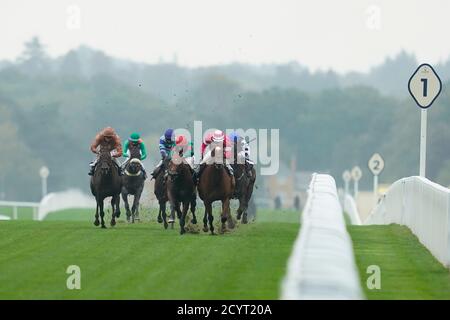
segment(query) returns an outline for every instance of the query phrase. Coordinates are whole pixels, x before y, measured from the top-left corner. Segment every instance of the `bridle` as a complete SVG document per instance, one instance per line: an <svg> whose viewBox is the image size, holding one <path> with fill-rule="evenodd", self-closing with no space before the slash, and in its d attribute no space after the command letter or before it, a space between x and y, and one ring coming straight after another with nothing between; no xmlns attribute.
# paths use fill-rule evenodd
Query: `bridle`
<svg viewBox="0 0 450 320"><path fill-rule="evenodd" d="M137 176L141 175L142 171L142 165L141 161L137 158L132 158L134 159L131 159L127 166L125 170L125 174L128 176ZM141 169L136 173L130 173L128 170L129 165L133 163L136 163L140 165Z"/></svg>

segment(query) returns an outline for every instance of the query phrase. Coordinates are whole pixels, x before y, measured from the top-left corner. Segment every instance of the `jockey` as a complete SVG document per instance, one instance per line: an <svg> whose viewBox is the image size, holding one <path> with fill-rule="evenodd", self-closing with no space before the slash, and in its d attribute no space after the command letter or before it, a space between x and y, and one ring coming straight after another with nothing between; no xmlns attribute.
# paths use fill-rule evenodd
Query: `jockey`
<svg viewBox="0 0 450 320"><path fill-rule="evenodd" d="M140 134L135 132L131 134L129 138L126 140L124 144L123 157L124 157L128 159L122 164L122 169L124 169L130 160L131 155L129 150L130 146L134 148L135 147L139 148L140 153L140 157L139 160L145 160L147 156L147 153L145 144L142 139L141 140ZM146 171L144 165L141 163L142 170L144 174L144 179L148 178L147 177Z"/></svg>
<svg viewBox="0 0 450 320"><path fill-rule="evenodd" d="M151 174L153 178L157 178L156 177L159 173L164 160L171 157L172 148L175 146L175 139L174 130L170 128L165 131L164 135L161 136L159 140L159 147L161 158L162 158L155 168Z"/></svg>
<svg viewBox="0 0 450 320"><path fill-rule="evenodd" d="M122 147L120 138L112 127L106 127L99 132L96 136L94 140L91 145L90 150L97 155L96 159L90 163L90 170L89 175L94 175L95 167L98 161L98 156L100 148L106 148L110 151L113 158L119 169L119 175L123 174L120 169L120 165L117 159L122 156Z"/></svg>
<svg viewBox="0 0 450 320"><path fill-rule="evenodd" d="M184 157L186 161L189 165L191 169L191 172L193 172L195 160L193 142L188 142L187 138L183 135L180 135L176 137L176 144L175 149L178 153L180 157Z"/></svg>
<svg viewBox="0 0 450 320"><path fill-rule="evenodd" d="M210 133L207 133L203 140L201 147L201 157L203 160L203 158L206 148L212 141L213 134L209 132Z"/></svg>
<svg viewBox="0 0 450 320"><path fill-rule="evenodd" d="M234 144L236 143L235 148L237 148L237 154L238 158L245 159L245 167L247 175L247 176L251 178L253 174L252 169L254 164L250 159L250 148L249 144L246 140L246 139L241 136L235 131L233 131L229 136L230 141ZM236 162L239 163L239 161Z"/></svg>
<svg viewBox="0 0 450 320"><path fill-rule="evenodd" d="M204 156L201 162L199 167L198 172L195 173L197 182L205 166L202 164L205 164L211 160L211 153L214 148L218 147L222 147L223 151L223 159L225 159L225 166L229 175L233 177L233 170L231 166L227 160L231 159L232 154L231 153L231 144L228 136L224 135L224 133L220 130L216 130L213 134L211 138L211 143L207 145L204 151Z"/></svg>

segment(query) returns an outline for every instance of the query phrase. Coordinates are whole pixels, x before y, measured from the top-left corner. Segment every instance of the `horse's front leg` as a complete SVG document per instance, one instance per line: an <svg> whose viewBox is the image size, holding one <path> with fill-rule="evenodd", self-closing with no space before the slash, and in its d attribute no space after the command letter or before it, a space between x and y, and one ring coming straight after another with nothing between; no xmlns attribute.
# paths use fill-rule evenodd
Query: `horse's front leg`
<svg viewBox="0 0 450 320"><path fill-rule="evenodd" d="M205 202L204 203L205 210L204 212L203 223L204 225L203 230L204 232L208 232L208 220L207 216L208 216L207 210L207 206Z"/></svg>
<svg viewBox="0 0 450 320"><path fill-rule="evenodd" d="M106 228L106 226L104 220L104 199L101 199L99 202L100 217L101 221L101 228Z"/></svg>
<svg viewBox="0 0 450 320"><path fill-rule="evenodd" d="M238 211L240 214L238 213L238 218L239 220L242 214L242 222L243 224L247 224L248 223L247 214L248 204L247 195L245 194L246 195L242 195L239 200L239 207Z"/></svg>
<svg viewBox="0 0 450 320"><path fill-rule="evenodd" d="M127 222L130 222L131 213L128 201L128 192L126 190L122 190L121 196L124 203L124 205L126 212Z"/></svg>
<svg viewBox="0 0 450 320"><path fill-rule="evenodd" d="M160 201L160 209L163 221L164 227L166 230L168 227L166 212L166 202L164 201Z"/></svg>
<svg viewBox="0 0 450 320"><path fill-rule="evenodd" d="M209 227L210 227L211 235L214 235L214 228L213 223L214 217L212 211L212 203L208 203L206 204L205 205L205 209L208 215Z"/></svg>
<svg viewBox="0 0 450 320"><path fill-rule="evenodd" d="M196 196L195 194L191 200L190 205L190 209L193 216L193 219L191 221L192 224L197 224L197 219L195 214L196 206Z"/></svg>
<svg viewBox="0 0 450 320"><path fill-rule="evenodd" d="M238 200L239 202L239 206L236 212L236 219L239 220L241 219L243 211L244 211L243 208L243 204L244 200L242 195L241 195Z"/></svg>
<svg viewBox="0 0 450 320"><path fill-rule="evenodd" d="M184 234L186 232L185 229L185 223L186 217L189 207L189 201L184 201L182 206L182 211L181 213L180 206L177 207L177 211L180 215L180 234Z"/></svg>
<svg viewBox="0 0 450 320"><path fill-rule="evenodd" d="M163 222L162 215L162 211L160 201L159 204L159 210L157 219L158 223L162 223Z"/></svg>
<svg viewBox="0 0 450 320"><path fill-rule="evenodd" d="M120 195L121 197L120 193L118 194L117 195L115 199L115 218L119 218L121 213L120 210Z"/></svg>
<svg viewBox="0 0 450 320"><path fill-rule="evenodd" d="M178 211L179 203L174 201L170 201L170 211L171 209L170 217L168 222L171 224L171 228L173 229L174 227L175 217L175 213L176 211L178 216Z"/></svg>
<svg viewBox="0 0 450 320"><path fill-rule="evenodd" d="M115 195L117 196L113 196L111 200L112 212L112 216L110 224L111 226L115 226L116 224L116 220L115 220L118 203L117 202L117 198L121 196L119 195Z"/></svg>
<svg viewBox="0 0 450 320"><path fill-rule="evenodd" d="M233 229L235 226L234 222L231 215L230 208L230 199L228 198L223 201L222 202L222 213L221 217L222 225L222 230L225 231L225 223L226 221L229 229Z"/></svg>
<svg viewBox="0 0 450 320"><path fill-rule="evenodd" d="M139 217L139 203L142 191L142 189L140 190L138 190L134 196L134 198L132 207L132 211L133 223L134 221L135 220L140 220Z"/></svg>
<svg viewBox="0 0 450 320"><path fill-rule="evenodd" d="M96 208L95 219L94 224L95 226L99 226L100 223L99 218L99 199L96 199Z"/></svg>

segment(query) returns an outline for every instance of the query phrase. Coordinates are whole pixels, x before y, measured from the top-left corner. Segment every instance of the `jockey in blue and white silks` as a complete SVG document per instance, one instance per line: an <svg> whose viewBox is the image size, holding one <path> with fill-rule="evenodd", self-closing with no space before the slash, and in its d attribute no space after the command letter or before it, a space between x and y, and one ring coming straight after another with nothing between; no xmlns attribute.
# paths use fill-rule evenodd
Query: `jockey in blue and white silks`
<svg viewBox="0 0 450 320"><path fill-rule="evenodd" d="M164 160L167 158L171 159L172 148L176 145L175 140L174 130L170 128L165 131L164 135L161 136L159 140L159 149L161 157L161 159L151 174L153 178L157 178L156 177L159 173Z"/></svg>

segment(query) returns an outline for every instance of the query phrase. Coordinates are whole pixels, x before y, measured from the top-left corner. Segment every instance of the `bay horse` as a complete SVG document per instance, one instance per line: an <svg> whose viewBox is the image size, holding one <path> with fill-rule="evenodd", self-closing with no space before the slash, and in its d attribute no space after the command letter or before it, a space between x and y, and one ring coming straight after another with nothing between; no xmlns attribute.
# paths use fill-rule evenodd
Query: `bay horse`
<svg viewBox="0 0 450 320"><path fill-rule="evenodd" d="M109 150L105 148L100 148L98 161L95 168L94 173L90 181L90 186L92 194L95 196L97 205L96 210L94 225L97 226L100 224L99 219L99 213L101 220L101 227L106 228L104 220L104 199L107 197L112 197L111 201L112 211L112 218L110 223L113 227L116 223L115 218L120 216L120 210L119 206L120 202L120 195L122 183L119 173L119 167L113 160Z"/></svg>
<svg viewBox="0 0 450 320"><path fill-rule="evenodd" d="M198 192L201 199L203 200L205 208L205 212L203 220L204 226L203 231L207 233L208 229L207 222L209 222L209 229L212 235L214 235L214 229L213 222L214 218L212 212L212 205L214 201L222 201L221 222L221 232L225 232L225 222L228 222L228 227L233 230L234 226L234 223L231 217L230 210L230 200L234 191L234 178L228 174L223 157L217 161L215 159L214 164L201 164L206 165L200 177L198 185ZM217 147L211 151L212 158L223 154L223 150L221 147Z"/></svg>
<svg viewBox="0 0 450 320"><path fill-rule="evenodd" d="M187 213L190 207L193 216L192 223L196 225L197 221L195 214L196 202L196 191L191 168L184 158L178 157L169 161L168 166L167 193L171 209L171 220L175 220L175 210L177 213L178 218L180 221L180 234L185 234L185 221ZM182 203L182 210L179 208Z"/></svg>
<svg viewBox="0 0 450 320"><path fill-rule="evenodd" d="M159 211L157 219L158 223L164 223L164 228L167 229L168 225L166 218L166 204L168 200L166 181L166 178L164 173L164 169L168 164L169 160L167 157L163 162L162 167L158 175L155 177L154 192L159 204ZM172 220L171 222L173 227Z"/></svg>
<svg viewBox="0 0 450 320"><path fill-rule="evenodd" d="M125 173L122 177L122 192L121 190L122 199L124 203L126 211L127 221L133 223L137 220L139 220L139 203L140 199L144 186L145 179L144 177L143 166L140 160L140 156L141 156L139 147L130 144L130 160L127 164L124 169ZM128 195L133 195L134 197L132 206L131 211L129 206L128 199Z"/></svg>

